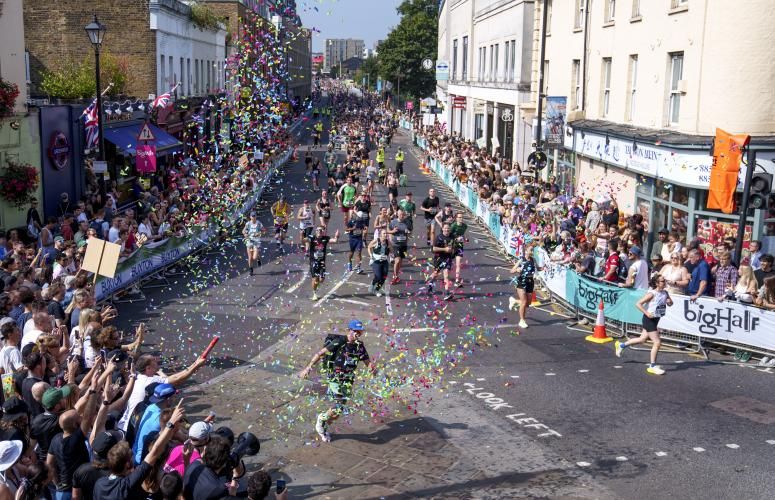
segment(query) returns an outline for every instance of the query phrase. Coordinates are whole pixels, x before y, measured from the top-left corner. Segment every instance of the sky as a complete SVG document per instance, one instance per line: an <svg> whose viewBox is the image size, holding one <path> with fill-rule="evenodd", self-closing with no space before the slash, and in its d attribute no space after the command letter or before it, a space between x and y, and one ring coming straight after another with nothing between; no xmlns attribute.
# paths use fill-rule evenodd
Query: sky
<svg viewBox="0 0 775 500"><path fill-rule="evenodd" d="M389 31L399 23L399 17L395 10L402 0L296 0L297 12L300 16L303 24L307 28L314 29L312 40L312 47L314 52L323 52L326 38L345 38L364 39L366 48L373 49L376 41L386 38Z"/></svg>

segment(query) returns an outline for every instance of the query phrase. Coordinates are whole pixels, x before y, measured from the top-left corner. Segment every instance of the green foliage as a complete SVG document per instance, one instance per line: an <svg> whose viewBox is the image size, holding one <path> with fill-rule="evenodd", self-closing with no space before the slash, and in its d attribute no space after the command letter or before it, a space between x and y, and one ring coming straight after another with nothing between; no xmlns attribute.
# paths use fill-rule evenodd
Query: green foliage
<svg viewBox="0 0 775 500"><path fill-rule="evenodd" d="M354 77L354 80L357 85L360 85L364 78L371 89L375 90L379 72L379 62L378 57L374 56L364 60L362 66L356 73Z"/></svg>
<svg viewBox="0 0 775 500"><path fill-rule="evenodd" d="M196 27L202 30L211 30L215 31L219 29L222 24L226 25L225 18L216 15L208 5L198 2L190 3L191 13L191 20Z"/></svg>
<svg viewBox="0 0 775 500"><path fill-rule="evenodd" d="M384 79L396 83L400 74L402 95L417 98L425 98L435 91L435 74L431 71L422 68L422 59L429 58L434 61L437 55L438 35L437 0L404 0L397 9L401 17L399 24L389 33L379 50L378 73Z"/></svg>
<svg viewBox="0 0 775 500"><path fill-rule="evenodd" d="M78 64L71 62L65 63L56 69L44 72L41 83L41 90L50 97L64 99L75 99L88 98L95 95L95 78L94 61L92 57L88 57ZM109 97L125 93L127 88L130 84L131 79L128 59L124 57L117 57L105 52L101 57L101 83L106 87L111 81L114 85L108 92Z"/></svg>
<svg viewBox="0 0 775 500"><path fill-rule="evenodd" d="M0 118L11 116L13 115L15 102L19 94L19 90L17 85L11 82L8 82L0 78Z"/></svg>

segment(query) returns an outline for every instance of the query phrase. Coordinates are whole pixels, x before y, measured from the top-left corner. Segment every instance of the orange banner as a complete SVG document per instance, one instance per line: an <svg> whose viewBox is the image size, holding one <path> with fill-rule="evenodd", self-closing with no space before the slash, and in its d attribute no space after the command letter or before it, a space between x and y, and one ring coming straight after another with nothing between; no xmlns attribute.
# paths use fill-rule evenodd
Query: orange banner
<svg viewBox="0 0 775 500"><path fill-rule="evenodd" d="M720 209L725 213L730 214L734 212L734 195L737 187L738 177L743 150L748 144L750 139L750 135L740 134L734 135L717 128L715 137L713 161L711 169L707 208Z"/></svg>

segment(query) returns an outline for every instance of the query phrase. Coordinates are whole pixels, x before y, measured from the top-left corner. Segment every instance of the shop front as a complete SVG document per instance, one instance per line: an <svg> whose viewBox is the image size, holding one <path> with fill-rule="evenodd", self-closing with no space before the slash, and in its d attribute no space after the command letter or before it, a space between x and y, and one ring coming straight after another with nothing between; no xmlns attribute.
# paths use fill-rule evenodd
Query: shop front
<svg viewBox="0 0 775 500"><path fill-rule="evenodd" d="M725 214L720 211L706 208L712 160L710 153L712 138L636 129L629 129L643 134L626 135L618 125L586 121L573 123L572 150L576 157L576 189L578 195L597 200L615 198L621 211L627 215L638 213L642 215L647 233L645 245L651 247L659 230L664 228L677 233L682 241L687 242L697 238L707 246L716 245L724 239L736 236L738 213ZM766 249L775 250L774 239L763 231L765 214L761 210L753 211L747 219L744 249L753 238L762 240ZM762 153L760 157L762 169L775 170L774 155ZM741 199L746 166L741 165L737 196L738 206ZM751 147L757 147L755 138Z"/></svg>

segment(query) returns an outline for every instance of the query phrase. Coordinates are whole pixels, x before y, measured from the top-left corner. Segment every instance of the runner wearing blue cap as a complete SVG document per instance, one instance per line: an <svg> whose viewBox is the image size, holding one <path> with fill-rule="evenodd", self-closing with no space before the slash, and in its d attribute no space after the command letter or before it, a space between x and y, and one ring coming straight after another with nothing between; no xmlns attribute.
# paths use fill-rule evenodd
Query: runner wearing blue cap
<svg viewBox="0 0 775 500"><path fill-rule="evenodd" d="M347 411L347 405L352 395L352 389L355 372L359 362L364 362L374 375L377 370L376 366L370 358L364 344L359 340L363 333L363 325L361 321L354 319L348 323L348 335L331 335L327 336L324 348L314 355L311 361L299 374L299 378L306 378L317 362L324 358L325 362L324 370L327 377L328 395L334 402L334 407L318 415L316 423L316 431L324 442L330 442L331 438L328 429L330 423L334 421Z"/></svg>

